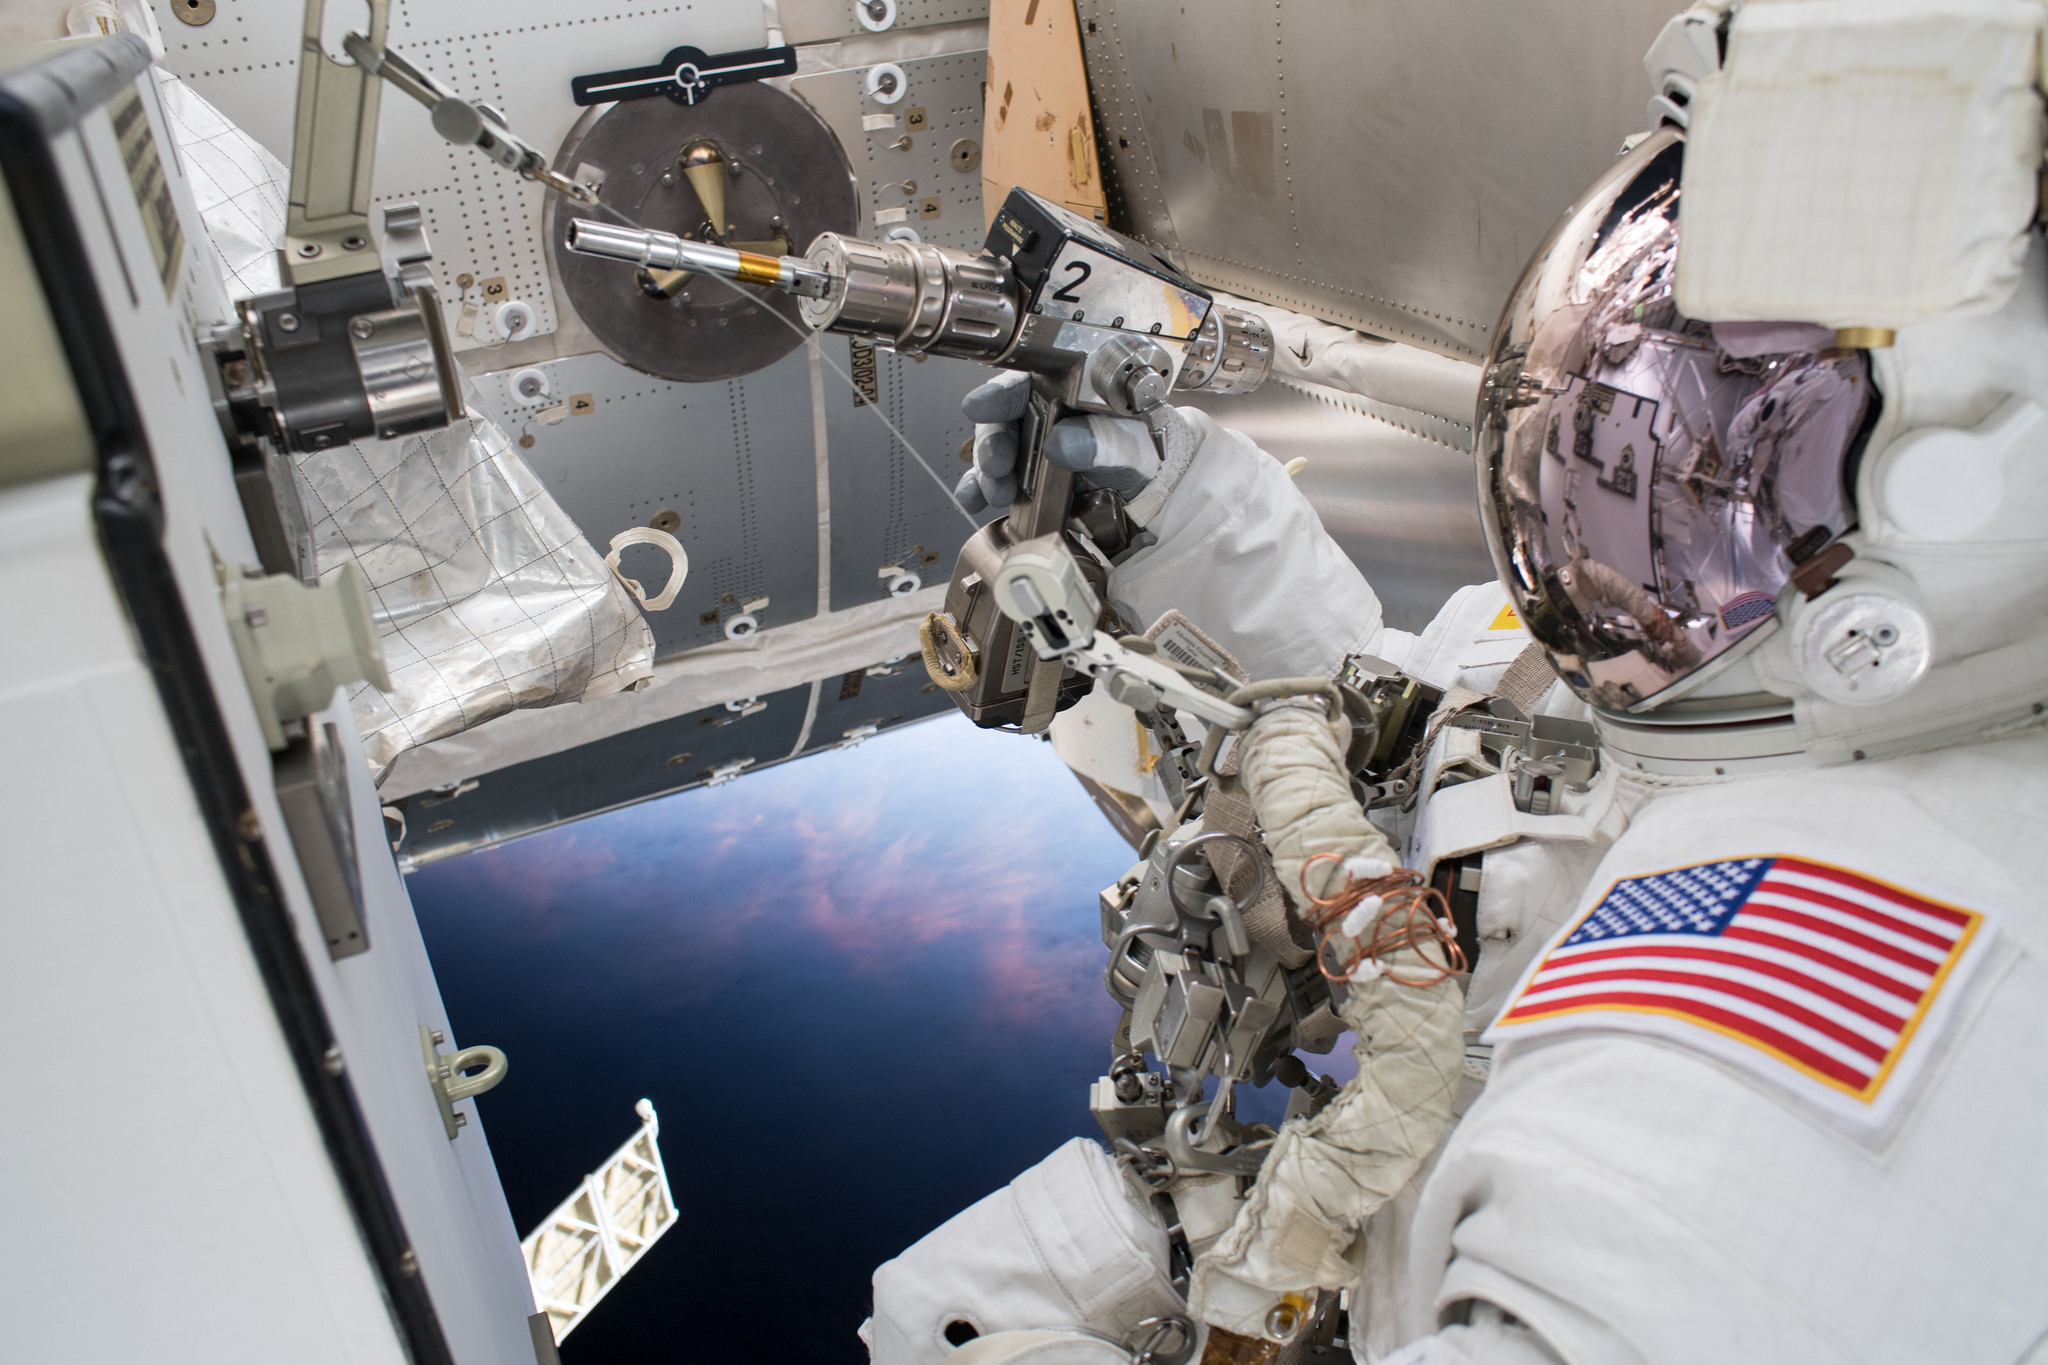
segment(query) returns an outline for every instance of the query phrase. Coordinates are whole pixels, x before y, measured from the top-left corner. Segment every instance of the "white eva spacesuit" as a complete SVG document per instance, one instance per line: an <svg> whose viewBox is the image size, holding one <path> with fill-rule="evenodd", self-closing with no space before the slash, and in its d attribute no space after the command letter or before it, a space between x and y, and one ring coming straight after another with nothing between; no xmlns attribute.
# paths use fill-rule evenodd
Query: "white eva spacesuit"
<svg viewBox="0 0 2048 1365"><path fill-rule="evenodd" d="M1324 653L1368 650L1439 686L1492 692L1529 629L1561 676L1542 708L1591 715L1602 737L1598 776L1540 816L1515 807L1506 772L1436 790L1451 744L1439 735L1423 767L1423 802L1391 835L1410 869L1481 853L1476 967L1464 990L1373 982L1344 1008L1361 1041L1361 1078L1312 1124L1291 1123L1229 1227L1196 1238L1190 1313L1209 1325L1209 1359L1251 1361L1287 1335L1289 1295L1349 1289L1351 1350L1360 1360L1514 1362L2048 1361L2048 1167L2036 1155L2048 1102L2048 256L2040 227L2042 7L2030 0L1702 6L1674 23L1649 59L1668 127L1638 144L1566 214L1518 287L1489 360L1480 417L1482 500L1502 582L1461 591L1417 642L1341 620L1299 627ZM1077 1144L879 1270L870 1343L878 1363L1139 1360L1173 1301L1163 1216L1089 1144ZM1244 740L1244 778L1290 893L1309 853L1379 851L1310 712L1281 703ZM1233 646L1229 586L1171 604ZM1236 437L1212 431L1182 490L1246 455ZM1342 573L1293 583L1291 601L1356 597ZM1164 535L1151 554L1200 555L1199 543Z"/></svg>

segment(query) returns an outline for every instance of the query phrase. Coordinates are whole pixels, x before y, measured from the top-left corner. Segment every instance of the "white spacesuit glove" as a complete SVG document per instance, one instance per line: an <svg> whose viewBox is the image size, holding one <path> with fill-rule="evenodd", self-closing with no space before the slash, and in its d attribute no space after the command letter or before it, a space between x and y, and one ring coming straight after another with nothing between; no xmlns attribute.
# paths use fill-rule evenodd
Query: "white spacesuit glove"
<svg viewBox="0 0 2048 1365"><path fill-rule="evenodd" d="M1447 974L1430 985L1403 984L1437 975L1439 966L1413 948L1397 948L1376 959L1386 970L1355 975L1338 1012L1357 1035L1358 1074L1320 1114L1285 1123L1231 1229L1195 1261L1190 1289L1191 1309L1213 1327L1250 1338L1281 1339L1318 1289L1339 1289L1356 1281L1362 1263L1361 1226L1366 1218L1409 1183L1445 1132L1462 1064L1462 991ZM1395 868L1399 859L1351 795L1343 764L1347 727L1298 702L1266 708L1243 740L1241 771L1283 887L1300 904L1305 867L1309 891L1325 899L1346 885L1345 859L1365 880ZM1359 938L1373 917L1360 916ZM1308 866L1318 854L1338 855Z"/></svg>
<svg viewBox="0 0 2048 1365"><path fill-rule="evenodd" d="M1141 529L1136 548L1119 557L1109 576L1109 597L1124 620L1142 628L1178 609L1233 654L1252 679L1333 674L1350 653L1377 653L1382 622L1380 602L1356 566L1326 533L1315 511L1281 464L1241 433L1221 426L1199 409L1169 408L1159 415L1167 457L1142 421L1096 415L1059 422L1047 439L1047 459L1092 485L1123 493L1127 512ZM974 469L963 476L956 495L969 512L1008 505L1016 496L1017 420L1028 400L1028 376L1012 371L972 391L961 406L977 426Z"/></svg>
<svg viewBox="0 0 2048 1365"><path fill-rule="evenodd" d="M1017 494L1018 424L1028 405L1030 376L1021 371L1006 371L970 392L962 401L962 413L975 422L974 467L959 482L954 496L969 513L1009 506ZM1142 421L1101 415L1070 417L1056 424L1045 442L1048 462L1079 475L1089 487L1111 489L1131 499L1159 474L1162 463L1153 436Z"/></svg>
<svg viewBox="0 0 2048 1365"><path fill-rule="evenodd" d="M959 1359L1009 1360L1003 1348L1030 1348L1022 1358L1052 1362L1095 1361L1103 1354L1072 1334L1087 1334L1104 1342L1121 1342L1148 1320L1185 1311L1171 1281L1169 1240L1143 1192L1133 1187L1108 1153L1096 1142L1074 1139L994 1193L964 1210L874 1272L873 1318L861 1329L875 1365L949 1365L969 1342L986 1337L1008 1340ZM1051 1346L1037 1339L1053 1333Z"/></svg>

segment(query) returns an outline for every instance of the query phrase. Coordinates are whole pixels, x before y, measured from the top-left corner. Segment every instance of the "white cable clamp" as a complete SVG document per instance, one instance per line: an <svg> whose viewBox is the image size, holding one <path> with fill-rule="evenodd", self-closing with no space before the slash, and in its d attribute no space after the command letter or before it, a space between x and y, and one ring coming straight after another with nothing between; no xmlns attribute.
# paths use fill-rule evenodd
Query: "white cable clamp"
<svg viewBox="0 0 2048 1365"><path fill-rule="evenodd" d="M686 550L672 534L649 527L631 527L612 537L605 563L621 586L648 611L665 610L673 603L688 574L689 565ZM622 548L635 544L647 544L662 549L671 557L672 569L668 582L657 596L649 598L642 584L623 575L618 567Z"/></svg>
<svg viewBox="0 0 2048 1365"><path fill-rule="evenodd" d="M1340 927L1340 932L1353 940L1363 940L1385 903L1381 896L1373 895L1364 898L1349 912Z"/></svg>
<svg viewBox="0 0 2048 1365"><path fill-rule="evenodd" d="M1156 443L1161 459L1161 469L1125 507L1126 515L1136 525L1143 528L1155 518L1191 466L1199 447L1198 434L1190 422L1169 406L1164 407L1148 417L1147 426Z"/></svg>
<svg viewBox="0 0 2048 1365"><path fill-rule="evenodd" d="M1358 882L1376 880L1392 875L1393 865L1386 858L1357 855L1346 859L1343 865L1345 873Z"/></svg>

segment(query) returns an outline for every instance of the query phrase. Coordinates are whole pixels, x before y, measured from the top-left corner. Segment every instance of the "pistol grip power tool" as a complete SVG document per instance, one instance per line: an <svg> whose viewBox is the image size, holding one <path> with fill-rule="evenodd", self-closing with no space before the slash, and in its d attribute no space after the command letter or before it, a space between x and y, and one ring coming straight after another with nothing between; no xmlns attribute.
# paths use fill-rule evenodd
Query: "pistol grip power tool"
<svg viewBox="0 0 2048 1365"><path fill-rule="evenodd" d="M1007 515L977 531L959 554L943 610L927 620L924 632L935 678L977 725L1040 730L1092 682L1057 659L1043 660L994 601L995 571L1015 546L1047 536L1063 537L1103 602L1109 560L1129 547L1133 529L1118 494L1104 489L1077 494L1073 475L1045 459L1048 435L1063 417L1094 412L1146 419L1163 446L1165 401L1173 390L1240 394L1260 386L1271 370L1272 333L1256 315L1216 303L1211 293L1153 250L1019 187L1006 198L979 254L917 242L819 234L803 257L769 257L660 233L578 218L568 230L569 249L649 269L700 272L796 294L803 318L815 329L850 335L906 355L935 354L1028 372L1032 388L1019 435L1018 494Z"/></svg>

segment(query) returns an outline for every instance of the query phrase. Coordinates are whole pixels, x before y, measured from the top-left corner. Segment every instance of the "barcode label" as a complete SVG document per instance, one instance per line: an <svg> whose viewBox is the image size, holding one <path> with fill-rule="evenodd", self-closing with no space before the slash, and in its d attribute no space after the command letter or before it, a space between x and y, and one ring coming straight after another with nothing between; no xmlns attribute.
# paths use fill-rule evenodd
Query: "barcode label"
<svg viewBox="0 0 2048 1365"><path fill-rule="evenodd" d="M1166 625L1152 640L1159 650L1173 660L1187 666L1229 673L1234 671L1229 661L1210 646L1182 622L1175 621Z"/></svg>

